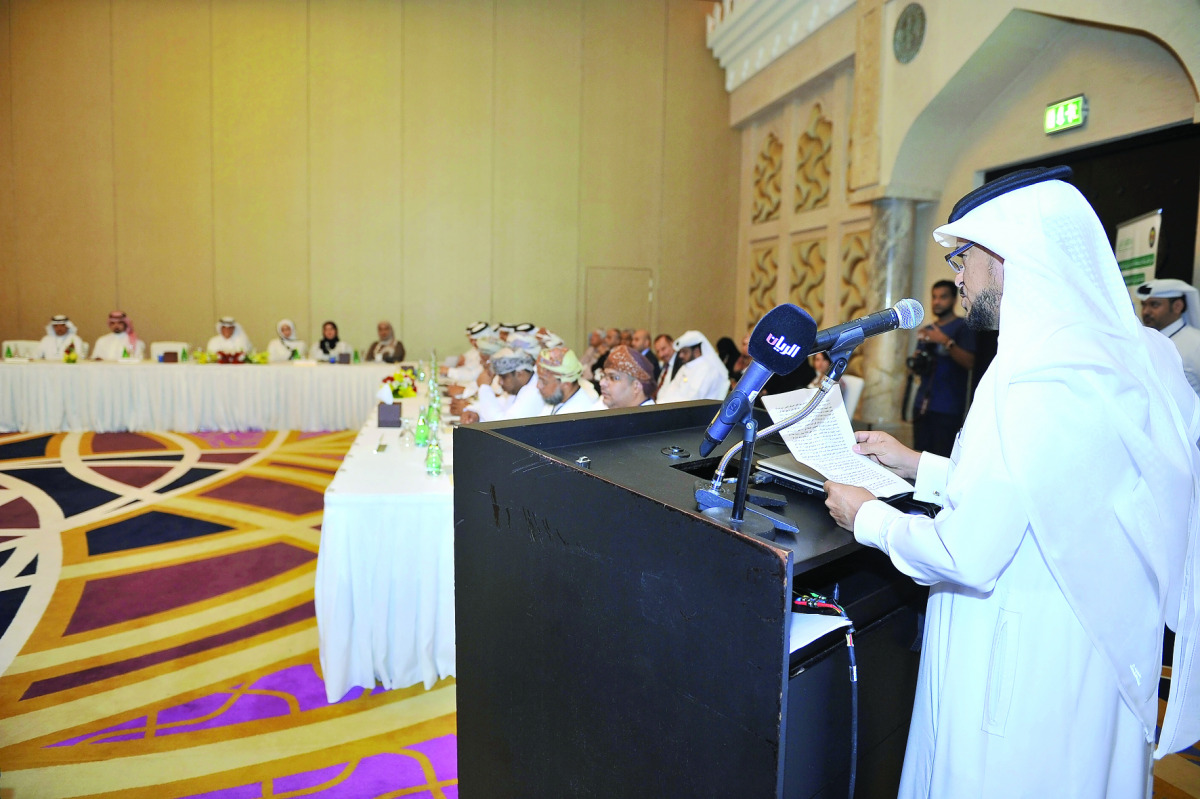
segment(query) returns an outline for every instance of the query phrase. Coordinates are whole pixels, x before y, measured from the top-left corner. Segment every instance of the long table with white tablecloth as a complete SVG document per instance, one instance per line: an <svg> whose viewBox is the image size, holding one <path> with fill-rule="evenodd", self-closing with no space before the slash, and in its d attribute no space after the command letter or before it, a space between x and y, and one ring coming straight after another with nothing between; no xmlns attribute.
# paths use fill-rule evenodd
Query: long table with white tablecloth
<svg viewBox="0 0 1200 799"><path fill-rule="evenodd" d="M373 413L364 425L326 492L315 591L321 663L328 701L336 702L355 686L373 689L377 682L389 690L421 682L428 688L441 678L455 675L455 636L452 455L452 438L448 429L440 433L445 469L441 476L427 476L424 466L426 450L418 447L398 427L380 428ZM415 419L421 399L402 400L403 416Z"/></svg>
<svg viewBox="0 0 1200 799"><path fill-rule="evenodd" d="M238 365L135 362L89 362L73 364L37 361L25 363L0 362L0 432L20 431L31 432L85 431L104 432L170 430L183 431L299 430L304 431L355 429L361 425L363 409L371 407L382 378L396 369L392 364L333 365L257 364Z"/></svg>

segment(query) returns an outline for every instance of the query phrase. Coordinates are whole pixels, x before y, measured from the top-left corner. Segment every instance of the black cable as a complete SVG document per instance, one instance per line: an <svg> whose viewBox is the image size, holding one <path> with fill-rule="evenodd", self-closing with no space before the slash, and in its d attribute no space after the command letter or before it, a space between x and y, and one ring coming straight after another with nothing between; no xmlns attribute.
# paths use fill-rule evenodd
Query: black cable
<svg viewBox="0 0 1200 799"><path fill-rule="evenodd" d="M794 600L794 605L808 611L839 616L847 622L846 639L849 664L849 672L851 692L851 728L849 781L848 798L853 799L855 794L857 763L858 735L858 681L856 655L854 647L853 636L856 631L852 621L838 601L840 585L834 584L834 597L832 601L825 597L814 592L801 593Z"/></svg>

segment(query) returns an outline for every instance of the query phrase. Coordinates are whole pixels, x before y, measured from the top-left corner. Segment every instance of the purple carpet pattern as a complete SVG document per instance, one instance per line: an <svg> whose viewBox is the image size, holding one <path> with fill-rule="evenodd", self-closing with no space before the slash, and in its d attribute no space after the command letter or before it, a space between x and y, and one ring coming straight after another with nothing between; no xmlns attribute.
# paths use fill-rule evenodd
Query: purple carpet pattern
<svg viewBox="0 0 1200 799"><path fill-rule="evenodd" d="M0 795L162 797L457 797L455 681L391 691L356 689L336 704L327 703L320 671L313 588L325 489L354 437L352 433L255 432L251 433L0 434L0 783Z"/></svg>

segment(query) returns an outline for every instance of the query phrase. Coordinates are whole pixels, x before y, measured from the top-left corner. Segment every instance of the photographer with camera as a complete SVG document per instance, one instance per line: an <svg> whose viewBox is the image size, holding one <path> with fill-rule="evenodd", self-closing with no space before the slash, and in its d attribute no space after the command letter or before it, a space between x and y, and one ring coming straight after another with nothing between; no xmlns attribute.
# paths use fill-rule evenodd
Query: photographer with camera
<svg viewBox="0 0 1200 799"><path fill-rule="evenodd" d="M914 402L914 449L949 457L965 415L970 371L975 361L975 334L955 312L954 304L959 292L952 281L942 279L932 286L930 310L936 321L918 331L918 348L908 360L909 370L921 381Z"/></svg>

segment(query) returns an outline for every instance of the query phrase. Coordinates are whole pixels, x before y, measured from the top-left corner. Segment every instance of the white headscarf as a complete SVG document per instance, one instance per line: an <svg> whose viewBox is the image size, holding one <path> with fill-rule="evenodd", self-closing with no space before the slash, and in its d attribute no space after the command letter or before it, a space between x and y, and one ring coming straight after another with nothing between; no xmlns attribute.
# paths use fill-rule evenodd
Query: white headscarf
<svg viewBox="0 0 1200 799"><path fill-rule="evenodd" d="M705 335L698 330L689 330L682 334L674 341L673 345L676 352L682 348L697 346L701 347L701 358L710 361L717 368L723 371L727 371L717 352Z"/></svg>
<svg viewBox="0 0 1200 799"><path fill-rule="evenodd" d="M974 429L993 447L981 457L965 452L947 487L979 506L1019 502L1051 572L1095 646L1110 662L1124 699L1152 739L1155 727L1164 620L1177 631L1170 697L1157 756L1184 748L1200 738L1200 666L1193 657L1200 632L1197 502L1200 498L1200 405L1187 385L1171 341L1137 320L1103 227L1077 189L1057 180L1026 186L981 204L956 221L936 229L933 237L944 246L955 246L957 237L981 244L1004 259L998 352L984 380L992 395L977 397L978 411L995 415Z"/></svg>
<svg viewBox="0 0 1200 799"><path fill-rule="evenodd" d="M45 327L47 335L57 338L66 339L76 335L77 331L76 325L65 315L55 315ZM55 324L66 324L67 331L63 336L59 336L54 329Z"/></svg>
<svg viewBox="0 0 1200 799"><path fill-rule="evenodd" d="M296 327L292 320L284 318L278 321L276 327L276 331L279 338L285 345L296 340ZM292 336L284 336L282 330L285 324L292 330Z"/></svg>
<svg viewBox="0 0 1200 799"><path fill-rule="evenodd" d="M234 333L228 340L230 347L237 347L240 345L241 351L248 352L253 348L247 336L244 332L240 324L233 317L223 317L217 321L215 327L218 335L222 335L222 327L232 326L234 329Z"/></svg>
<svg viewBox="0 0 1200 799"><path fill-rule="evenodd" d="M1200 292L1193 286L1181 280L1160 278L1148 281L1137 288L1136 292L1140 299L1157 298L1176 298L1181 297L1185 299L1186 308L1182 316L1188 326L1200 328Z"/></svg>

